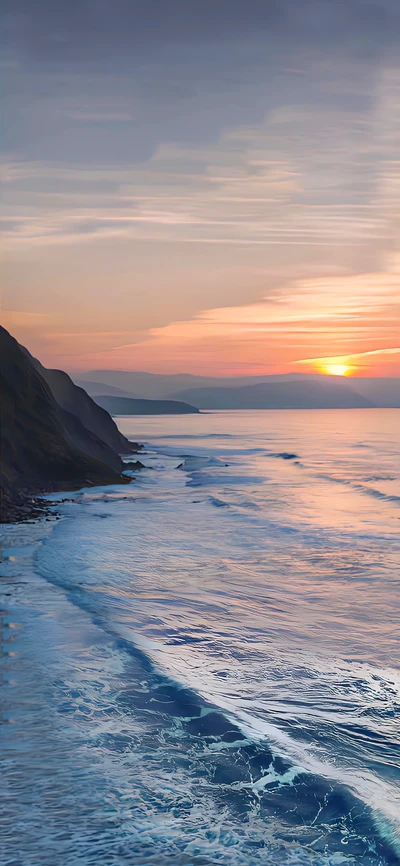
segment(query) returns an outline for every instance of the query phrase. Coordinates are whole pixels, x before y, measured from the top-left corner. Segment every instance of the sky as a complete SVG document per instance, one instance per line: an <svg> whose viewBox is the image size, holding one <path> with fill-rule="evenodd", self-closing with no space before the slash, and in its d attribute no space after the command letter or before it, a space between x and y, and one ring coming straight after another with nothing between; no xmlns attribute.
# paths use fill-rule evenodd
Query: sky
<svg viewBox="0 0 400 866"><path fill-rule="evenodd" d="M70 370L116 369L220 375L273 374L284 372L345 372L351 375L400 376L400 3L396 0L72 0L2 0L1 71L3 86L3 131L1 139L2 323L46 365Z"/></svg>

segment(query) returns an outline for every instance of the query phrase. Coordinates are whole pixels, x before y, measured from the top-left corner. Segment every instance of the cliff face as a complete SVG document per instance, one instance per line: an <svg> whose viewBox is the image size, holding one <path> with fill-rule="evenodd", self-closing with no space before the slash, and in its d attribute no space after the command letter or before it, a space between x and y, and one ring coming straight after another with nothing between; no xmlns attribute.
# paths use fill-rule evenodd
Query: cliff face
<svg viewBox="0 0 400 866"><path fill-rule="evenodd" d="M49 386L59 406L64 410L78 417L84 427L105 443L114 451L118 453L130 453L139 450L139 445L128 440L121 434L111 416L88 395L84 389L74 384L68 374L63 371L44 368L37 359L32 359L38 370Z"/></svg>
<svg viewBox="0 0 400 866"><path fill-rule="evenodd" d="M15 519L15 507L34 493L62 489L76 489L82 486L127 482L126 477L121 475L122 463L118 455L108 444L86 427L78 417L59 406L48 384L41 375L34 361L5 329L0 328L1 446L0 459L1 521Z"/></svg>
<svg viewBox="0 0 400 866"><path fill-rule="evenodd" d="M64 431L67 435L72 445L80 451L104 463L119 472L123 469L123 462L119 454L110 447L107 442L100 438L85 426L77 415L59 407ZM125 447L123 451L128 452L129 448Z"/></svg>

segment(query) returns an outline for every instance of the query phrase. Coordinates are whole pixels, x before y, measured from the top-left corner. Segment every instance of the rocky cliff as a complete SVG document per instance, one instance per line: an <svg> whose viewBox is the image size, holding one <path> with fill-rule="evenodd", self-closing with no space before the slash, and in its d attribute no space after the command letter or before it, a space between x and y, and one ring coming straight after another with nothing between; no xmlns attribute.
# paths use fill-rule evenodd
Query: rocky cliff
<svg viewBox="0 0 400 866"><path fill-rule="evenodd" d="M82 418L67 408L67 404L81 411L77 402L67 401L68 382L63 397L64 407L59 404L48 382L39 371L44 369L17 342L4 328L0 328L0 372L1 414L0 465L1 521L8 521L29 515L29 503L34 494L48 491L76 489L82 486L127 482L127 478L121 474L123 465L118 453L109 443L114 441L122 451L136 451L139 446L124 439L107 413L94 404L95 409L90 416L90 400L79 394L81 405L87 408L85 419L101 433L106 432L108 441L86 426ZM103 428L97 423L97 412L101 413ZM62 374L54 379L65 381Z"/></svg>

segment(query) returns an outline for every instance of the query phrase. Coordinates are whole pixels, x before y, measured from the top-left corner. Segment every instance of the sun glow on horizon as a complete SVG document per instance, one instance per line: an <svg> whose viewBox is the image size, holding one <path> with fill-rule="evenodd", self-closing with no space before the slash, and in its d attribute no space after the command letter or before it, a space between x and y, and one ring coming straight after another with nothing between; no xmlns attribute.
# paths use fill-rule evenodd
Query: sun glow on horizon
<svg viewBox="0 0 400 866"><path fill-rule="evenodd" d="M352 368L348 365L344 363L331 363L326 364L322 364L320 369L323 374L334 376L348 376L350 373Z"/></svg>

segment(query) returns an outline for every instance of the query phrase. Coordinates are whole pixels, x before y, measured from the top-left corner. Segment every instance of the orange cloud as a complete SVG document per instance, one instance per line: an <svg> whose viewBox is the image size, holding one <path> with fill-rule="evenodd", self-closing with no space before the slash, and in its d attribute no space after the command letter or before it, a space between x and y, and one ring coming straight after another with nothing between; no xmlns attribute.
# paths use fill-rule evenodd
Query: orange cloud
<svg viewBox="0 0 400 866"><path fill-rule="evenodd" d="M83 367L104 367L158 371L203 373L274 372L290 370L298 363L305 363L315 369L319 362L345 358L355 372L378 374L383 371L390 375L400 374L398 340L400 274L397 268L398 262L393 260L391 272L352 276L324 278L294 282L284 296L277 294L254 304L205 310L193 319L173 322L163 327L151 329L145 339L135 343L125 342L117 343L111 351L82 354L76 361Z"/></svg>

